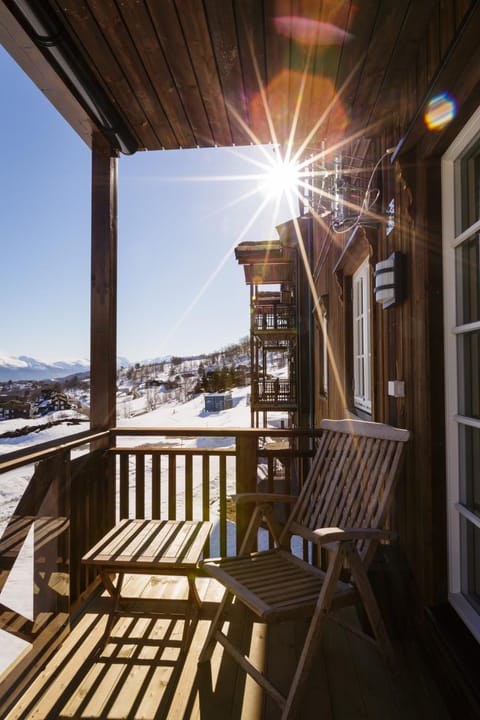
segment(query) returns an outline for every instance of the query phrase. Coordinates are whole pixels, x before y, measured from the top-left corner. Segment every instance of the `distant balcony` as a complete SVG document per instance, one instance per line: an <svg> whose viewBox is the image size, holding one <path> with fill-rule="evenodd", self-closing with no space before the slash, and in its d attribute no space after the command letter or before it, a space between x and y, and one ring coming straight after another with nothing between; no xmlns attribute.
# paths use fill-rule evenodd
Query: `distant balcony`
<svg viewBox="0 0 480 720"><path fill-rule="evenodd" d="M281 305L274 304L270 305L253 306L252 332L256 334L265 333L286 333L295 332L296 328L295 313L295 307L291 305Z"/></svg>
<svg viewBox="0 0 480 720"><path fill-rule="evenodd" d="M281 379L277 378L271 379L260 378L252 382L252 391L251 404L253 409L276 410L295 410L297 406L296 403L296 389L294 381L290 379Z"/></svg>

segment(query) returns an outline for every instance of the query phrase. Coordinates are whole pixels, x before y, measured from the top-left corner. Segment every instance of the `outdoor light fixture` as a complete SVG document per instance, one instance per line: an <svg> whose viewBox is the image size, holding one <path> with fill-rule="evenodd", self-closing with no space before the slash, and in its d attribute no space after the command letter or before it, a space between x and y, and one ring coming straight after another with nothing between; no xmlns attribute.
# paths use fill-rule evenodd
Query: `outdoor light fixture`
<svg viewBox="0 0 480 720"><path fill-rule="evenodd" d="M374 273L375 283L374 291L376 301L382 304L382 308L385 309L403 300L405 296L405 257L404 253L398 252L394 252L385 260L381 261L376 264Z"/></svg>

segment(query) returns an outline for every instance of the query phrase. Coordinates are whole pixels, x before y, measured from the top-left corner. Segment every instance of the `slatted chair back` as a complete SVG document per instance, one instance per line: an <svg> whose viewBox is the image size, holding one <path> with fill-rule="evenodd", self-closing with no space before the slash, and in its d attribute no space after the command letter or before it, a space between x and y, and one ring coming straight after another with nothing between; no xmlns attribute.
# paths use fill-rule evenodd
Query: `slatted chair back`
<svg viewBox="0 0 480 720"><path fill-rule="evenodd" d="M379 423L350 420L324 420L319 424L322 431L318 447L308 475L280 539L282 545L291 534L301 536L304 529L312 531L318 528L334 527L345 528L384 528L393 497L395 484L398 478L405 446L410 432ZM375 544L366 539L358 542L357 548L365 567L369 566L375 551Z"/></svg>

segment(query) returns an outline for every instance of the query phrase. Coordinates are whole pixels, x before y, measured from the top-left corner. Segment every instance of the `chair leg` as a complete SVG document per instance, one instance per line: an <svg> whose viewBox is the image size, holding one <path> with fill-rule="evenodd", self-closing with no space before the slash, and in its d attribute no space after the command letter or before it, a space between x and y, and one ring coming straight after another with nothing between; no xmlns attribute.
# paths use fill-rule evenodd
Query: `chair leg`
<svg viewBox="0 0 480 720"><path fill-rule="evenodd" d="M351 545L347 552L347 556L351 569L352 579L360 595L362 602L380 651L388 667L393 670L395 665L394 652L379 608L363 564L355 549Z"/></svg>
<svg viewBox="0 0 480 720"><path fill-rule="evenodd" d="M215 636L218 628L222 621L224 612L228 604L232 603L234 597L232 593L226 590L225 591L219 606L219 607L213 620L208 633L203 647L199 656L198 663L203 663L208 662L211 658L216 642Z"/></svg>
<svg viewBox="0 0 480 720"><path fill-rule="evenodd" d="M345 555L345 544L339 544L335 548L330 558L328 569L325 578L307 633L303 648L281 716L281 720L291 720L298 717L297 710L312 661L318 648L324 626L324 622L330 609L342 568Z"/></svg>

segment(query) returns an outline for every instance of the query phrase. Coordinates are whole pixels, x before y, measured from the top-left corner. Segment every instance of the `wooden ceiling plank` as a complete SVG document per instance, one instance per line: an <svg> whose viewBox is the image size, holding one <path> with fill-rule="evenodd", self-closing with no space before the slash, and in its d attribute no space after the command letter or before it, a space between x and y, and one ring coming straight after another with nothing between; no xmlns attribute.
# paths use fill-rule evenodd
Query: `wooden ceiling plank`
<svg viewBox="0 0 480 720"><path fill-rule="evenodd" d="M425 37L425 33L436 14L435 9L438 4L436 0L424 0L420 3L410 0L396 43L391 54L390 61L386 67L382 82L377 89L377 94L371 108L369 120L385 112L386 107L389 114L393 112L398 112L398 90ZM423 68L428 75L432 74L435 69L432 65L431 58L426 58Z"/></svg>
<svg viewBox="0 0 480 720"><path fill-rule="evenodd" d="M267 101L273 129L272 136L272 142L283 145L289 141L297 98L301 83L302 72L291 66L291 40L288 35L278 31L278 19L291 17L294 11L291 0L282 0L281 5L275 0L264 0L264 15L267 80L266 91Z"/></svg>
<svg viewBox="0 0 480 720"><path fill-rule="evenodd" d="M163 134L159 137L166 150L180 147L189 148L196 146L195 136L191 128L182 102L177 90L149 13L145 4L121 1L118 6L121 13L135 44L136 50L142 62L154 95L162 107L162 111L169 128L169 133L174 135L175 141L170 142L168 136Z"/></svg>
<svg viewBox="0 0 480 720"><path fill-rule="evenodd" d="M170 70L176 88L195 139L195 144L201 147L213 146L215 142L208 120L207 113L198 86L175 5L173 0L164 0L160 3L156 0L147 0L146 3Z"/></svg>
<svg viewBox="0 0 480 720"><path fill-rule="evenodd" d="M402 27L407 13L410 0L390 0L380 2L374 32L374 41L369 44L358 87L358 91L353 103L353 121L362 122L368 127L372 109L377 97L378 90L381 86L385 75L389 70L393 48L398 44L400 31ZM379 108L380 113L375 116L376 122L380 122L391 114L391 108Z"/></svg>
<svg viewBox="0 0 480 720"><path fill-rule="evenodd" d="M336 83L336 90L348 115L352 118L353 110L367 57L368 50L372 41L377 14L380 0L363 0L360 8L352 8L353 14L349 28L350 38L344 47L337 72ZM350 131L354 133L356 129L351 123Z"/></svg>
<svg viewBox="0 0 480 720"><path fill-rule="evenodd" d="M340 4L327 0L319 7L319 14L314 19L319 22L324 29L326 37L322 39L320 30L320 37L312 61L312 94L307 105L314 117L317 125L322 120L310 142L315 148L319 148L322 140L326 140L326 148L341 148L348 132L350 113L338 84L341 64L350 51L351 29L353 24L356 7L352 0ZM314 129L312 125L309 134Z"/></svg>
<svg viewBox="0 0 480 720"><path fill-rule="evenodd" d="M324 94L328 92L323 61L323 48L310 39L318 34L318 26L322 17L323 3L316 0L296 0L289 5L285 1L276 9L284 14L289 13L291 32L289 47L289 108L290 112L288 133L293 149L302 148L306 145L310 149L319 145L323 132L319 121L322 110L328 102ZM281 22L282 18L277 16L277 21Z"/></svg>
<svg viewBox="0 0 480 720"><path fill-rule="evenodd" d="M157 150L166 147L178 147L178 142L142 61L138 49L143 46L143 34L135 35L135 27L127 27L115 0L88 0L91 11L111 51L121 68L131 88L135 88L135 96L145 115L146 120L152 128L157 138ZM147 32L147 25L151 26L150 21L145 25L141 23L141 32ZM136 19L141 19L138 5L135 14ZM119 2L119 7L127 8L128 3Z"/></svg>
<svg viewBox="0 0 480 720"><path fill-rule="evenodd" d="M311 149L317 149L327 134L328 116L333 115L333 124L338 134L343 135L346 118L342 105L333 101L335 96L335 81L342 43L342 35L348 27L350 2L340 4L334 0L284 0L279 1L269 0L265 4L266 41L269 77L272 90L271 101L277 108L283 102L286 110L282 114L277 110L276 115L283 123L281 134L284 140L290 139L294 147L307 152ZM272 74L281 80L274 82Z"/></svg>
<svg viewBox="0 0 480 720"><path fill-rule="evenodd" d="M455 30L455 10L456 0L443 0L439 15L440 25L439 29L440 31L440 39L442 56L446 52L449 46Z"/></svg>
<svg viewBox="0 0 480 720"><path fill-rule="evenodd" d="M263 0L235 0L234 11L236 19L237 33L245 96L245 101L248 114L248 123L251 134L251 143L271 143L271 136L262 99L262 88L266 88L266 59L264 35Z"/></svg>
<svg viewBox="0 0 480 720"><path fill-rule="evenodd" d="M471 0L456 0L455 4L456 14L455 12L456 25L456 29L458 29L471 5Z"/></svg>
<svg viewBox="0 0 480 720"><path fill-rule="evenodd" d="M212 131L215 144L222 145L232 145L232 140L229 122L227 117L218 70L212 46L211 36L203 9L203 4L199 4L197 0L176 0L176 4L185 39L200 91L207 113Z"/></svg>
<svg viewBox="0 0 480 720"><path fill-rule="evenodd" d="M132 130L137 136L140 147L158 148L158 140L122 70L112 52L105 37L101 32L86 2L79 2L79 0L51 0L51 6L57 13L60 21L65 27L72 38L75 46L79 48L97 81L115 106L119 108Z"/></svg>
<svg viewBox="0 0 480 720"><path fill-rule="evenodd" d="M242 68L240 61L234 12L231 3L227 0L205 0L206 13L223 93L233 141L236 145L250 145L250 138L242 123L248 124L248 112L245 100L246 96L243 86Z"/></svg>
<svg viewBox="0 0 480 720"><path fill-rule="evenodd" d="M432 96L446 91L455 99L458 106L462 108L463 118L472 113L478 106L480 95L480 81L477 73L459 73L458 67L480 67L480 46L478 42L478 29L480 25L480 5L471 6L473 12L465 26L460 38L436 78L434 85L430 88ZM417 144L421 147L423 157L434 155L440 156L447 148L461 129L462 115L455 117L441 132L429 130L423 119L423 112L420 112L415 123L404 140L401 152L407 152ZM418 88L417 97L417 105L411 108L410 122L419 108L420 103L425 97L426 87ZM450 42L454 40L456 29L452 26Z"/></svg>
<svg viewBox="0 0 480 720"><path fill-rule="evenodd" d="M335 131L349 137L370 136L369 121L391 116L394 109L398 125L410 112L396 106L398 84L412 77L413 93L428 82L470 0L351 0L340 3L336 0L44 0L44 7L55 12L60 27L92 74L92 93L102 90L136 136L139 146L150 149L239 144L250 142L286 142L294 123L298 96L306 63L308 72L296 130L296 140L303 141L333 97L332 84L339 92L352 71L354 77L342 94L342 107L352 113L348 133L332 108L326 130L327 137ZM41 69L35 70L36 59L46 70L47 58L33 45L19 49L0 28L5 40L30 74L88 144L93 123L59 78L52 84L53 68L43 79ZM415 59L426 32L439 35L435 43L429 43L423 74L415 78ZM261 89L269 104L274 131L270 129ZM325 130L323 125L310 140L320 141ZM236 113L244 119L245 127L234 121ZM436 31L428 25L434 18ZM348 11L354 23L346 21Z"/></svg>

